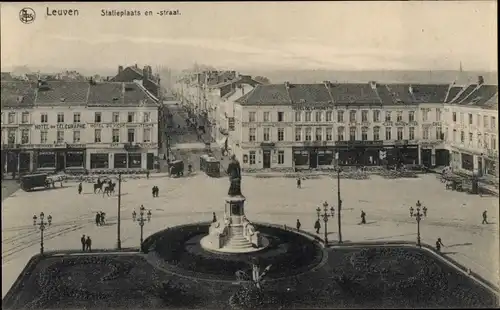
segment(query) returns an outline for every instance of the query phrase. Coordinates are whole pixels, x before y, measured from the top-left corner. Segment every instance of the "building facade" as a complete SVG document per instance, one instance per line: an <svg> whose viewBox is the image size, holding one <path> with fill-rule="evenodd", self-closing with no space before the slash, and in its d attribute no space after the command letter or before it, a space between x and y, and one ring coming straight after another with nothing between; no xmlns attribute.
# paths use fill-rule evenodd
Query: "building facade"
<svg viewBox="0 0 500 310"><path fill-rule="evenodd" d="M322 84L286 84L263 85L257 87L236 101L235 108L235 129L229 136L231 147L245 169L290 168L325 168L340 165L374 165L402 163L409 164L424 164L428 166L444 166L450 163L450 147L444 132L445 123L445 101L451 88L449 85L426 85L380 84L373 82L362 84L335 84L327 81Z"/></svg>
<svg viewBox="0 0 500 310"><path fill-rule="evenodd" d="M36 83L2 81L2 165L4 172L62 171L105 170L121 169L128 170L153 169L155 158L158 154L158 104L139 84L110 82L98 83L92 82L48 82L40 81Z"/></svg>

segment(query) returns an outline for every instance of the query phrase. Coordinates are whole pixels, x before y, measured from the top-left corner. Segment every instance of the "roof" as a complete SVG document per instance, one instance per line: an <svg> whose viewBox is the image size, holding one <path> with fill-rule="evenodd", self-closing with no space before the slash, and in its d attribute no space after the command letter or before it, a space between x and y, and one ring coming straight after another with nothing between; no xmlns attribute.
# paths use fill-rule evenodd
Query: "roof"
<svg viewBox="0 0 500 310"><path fill-rule="evenodd" d="M452 99L451 103L460 103L461 101L466 99L475 89L478 85L476 84L471 84L466 87L464 87L460 93L454 98Z"/></svg>
<svg viewBox="0 0 500 310"><path fill-rule="evenodd" d="M5 81L1 80L1 89L0 93L1 103L2 108L5 107L26 107L33 106L35 98L36 84L25 81Z"/></svg>
<svg viewBox="0 0 500 310"><path fill-rule="evenodd" d="M392 105L430 103L441 103L450 102L450 96L455 96L466 102L481 105L485 103L499 91L497 85L470 85L465 87L451 86L444 84L378 84L374 82L366 83L334 83L327 82L320 84L292 84L288 83L280 84L259 85L251 91L234 102L244 105L290 105L299 103L304 104L319 104L332 103L336 105L382 105Z"/></svg>
<svg viewBox="0 0 500 310"><path fill-rule="evenodd" d="M38 89L37 94L36 100L36 104L54 104L58 103L71 104L85 104L87 101L87 97L89 89L89 82L57 81L47 81L43 86Z"/></svg>

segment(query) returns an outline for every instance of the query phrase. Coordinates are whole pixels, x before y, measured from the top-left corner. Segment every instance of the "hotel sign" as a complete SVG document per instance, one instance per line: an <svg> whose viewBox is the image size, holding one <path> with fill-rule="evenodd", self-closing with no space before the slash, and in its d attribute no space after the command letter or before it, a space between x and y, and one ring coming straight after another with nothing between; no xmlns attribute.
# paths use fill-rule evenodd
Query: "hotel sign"
<svg viewBox="0 0 500 310"><path fill-rule="evenodd" d="M60 130L69 129L84 129L86 128L86 124L81 123L67 124L61 123L59 123L55 125L43 124L35 124L35 130L43 130L56 129Z"/></svg>

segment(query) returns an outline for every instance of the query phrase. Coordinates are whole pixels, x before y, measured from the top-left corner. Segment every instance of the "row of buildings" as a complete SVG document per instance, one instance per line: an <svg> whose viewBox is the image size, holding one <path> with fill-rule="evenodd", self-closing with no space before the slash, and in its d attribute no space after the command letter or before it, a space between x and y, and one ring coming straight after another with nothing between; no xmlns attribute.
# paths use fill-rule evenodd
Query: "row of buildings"
<svg viewBox="0 0 500 310"><path fill-rule="evenodd" d="M217 141L223 141L239 159L244 169L289 168L319 168L340 165L379 165L383 163L401 161L407 164L424 164L430 166L441 166L450 165L456 170L473 173L498 175L498 85L487 85L481 76L474 82L462 85L452 84L387 84L374 82L364 83L338 83L326 81L316 84L294 84L290 83L262 85L249 77L236 74L217 83L209 83L210 78L222 76L220 72L204 72L180 79L175 90L181 101L195 110L208 114Z"/></svg>
<svg viewBox="0 0 500 310"><path fill-rule="evenodd" d="M90 79L85 81L51 80L1 80L1 109L2 167L4 172L52 171L65 170L81 171L86 170L131 169L153 169L155 159L158 155L158 142L159 80L154 77L149 66L139 70L137 66L124 68L120 66L117 75L107 81L97 81Z"/></svg>

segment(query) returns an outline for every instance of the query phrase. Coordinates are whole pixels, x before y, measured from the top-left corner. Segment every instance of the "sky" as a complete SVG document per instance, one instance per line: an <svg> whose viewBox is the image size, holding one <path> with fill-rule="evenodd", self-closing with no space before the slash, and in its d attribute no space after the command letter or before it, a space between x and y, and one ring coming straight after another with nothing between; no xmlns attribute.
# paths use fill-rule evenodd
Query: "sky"
<svg viewBox="0 0 500 310"><path fill-rule="evenodd" d="M255 69L259 68L272 69L402 70L457 69L461 61L466 70L497 71L497 1L375 2L248 2L147 3L42 3L1 3L1 67L5 68L22 65L96 69L115 68L119 65L144 64L164 65L176 69L190 67L195 62L222 68ZM101 16L101 9L114 10L139 10L143 14L134 17ZM23 24L18 17L22 7L31 7L36 13L36 19L31 24ZM79 9L79 16L46 16L46 9ZM180 16L144 16L146 10L155 13L162 10L179 10Z"/></svg>

